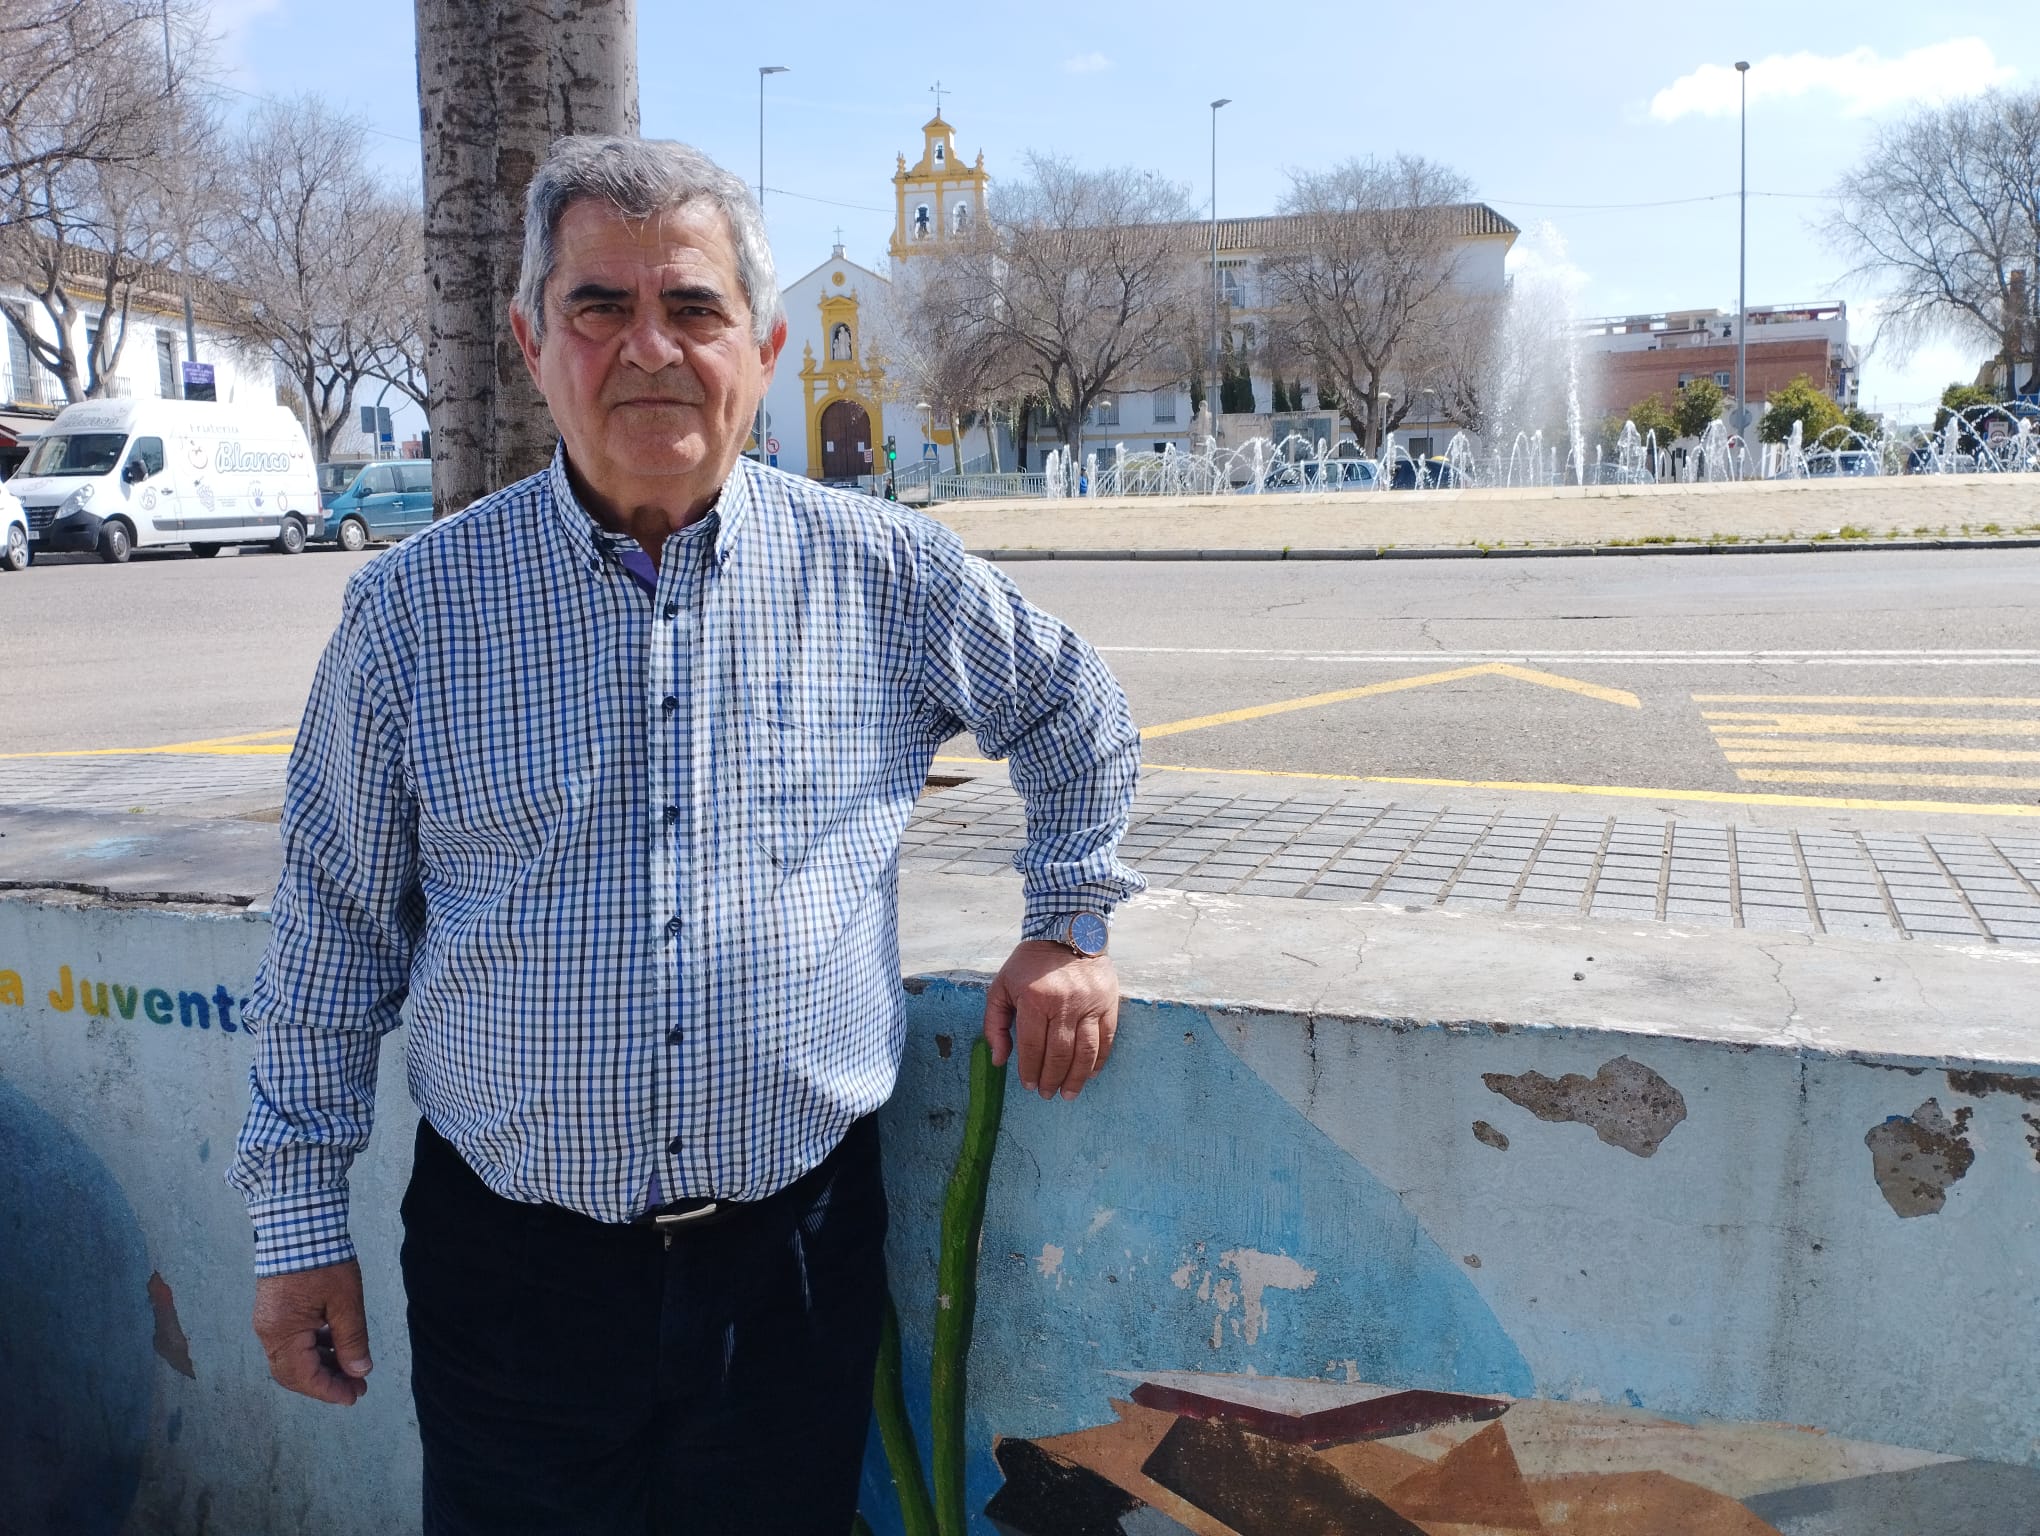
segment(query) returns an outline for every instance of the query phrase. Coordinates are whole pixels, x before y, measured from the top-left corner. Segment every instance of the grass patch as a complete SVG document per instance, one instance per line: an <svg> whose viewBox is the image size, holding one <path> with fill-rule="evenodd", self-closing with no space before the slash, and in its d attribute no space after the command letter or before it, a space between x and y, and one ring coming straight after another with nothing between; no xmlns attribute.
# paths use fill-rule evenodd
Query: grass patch
<svg viewBox="0 0 2040 1536"><path fill-rule="evenodd" d="M2000 535L2003 531L1999 524L1993 522L1984 524L1981 531L1985 534L1994 536Z"/></svg>
<svg viewBox="0 0 2040 1536"><path fill-rule="evenodd" d="M1842 540L1865 540L1873 537L1870 531L1857 525L1846 524L1836 531Z"/></svg>

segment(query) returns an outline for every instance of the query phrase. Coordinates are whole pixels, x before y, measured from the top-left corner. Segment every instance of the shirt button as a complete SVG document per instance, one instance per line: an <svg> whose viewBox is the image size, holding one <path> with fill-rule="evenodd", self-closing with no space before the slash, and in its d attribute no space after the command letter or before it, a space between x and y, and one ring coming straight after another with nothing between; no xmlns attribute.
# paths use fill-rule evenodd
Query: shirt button
<svg viewBox="0 0 2040 1536"><path fill-rule="evenodd" d="M667 1143L667 1149L670 1155L677 1157L681 1155L684 1147L683 1138L676 1136Z"/></svg>
<svg viewBox="0 0 2040 1536"><path fill-rule="evenodd" d="M669 620L676 618L679 611L679 606L677 602L668 601L663 608L664 617Z"/></svg>
<svg viewBox="0 0 2040 1536"><path fill-rule="evenodd" d="M666 933L670 936L677 936L682 928L682 921L677 915L668 920L665 926Z"/></svg>
<svg viewBox="0 0 2040 1536"><path fill-rule="evenodd" d="M676 711L679 703L676 695L669 694L663 698L661 705L663 712L670 715Z"/></svg>
<svg viewBox="0 0 2040 1536"><path fill-rule="evenodd" d="M677 1028L669 1030L667 1037L670 1044L679 1045L684 1043L682 1031Z"/></svg>
<svg viewBox="0 0 2040 1536"><path fill-rule="evenodd" d="M664 808L664 820L669 826L675 823L680 819L681 811L677 805L669 804Z"/></svg>

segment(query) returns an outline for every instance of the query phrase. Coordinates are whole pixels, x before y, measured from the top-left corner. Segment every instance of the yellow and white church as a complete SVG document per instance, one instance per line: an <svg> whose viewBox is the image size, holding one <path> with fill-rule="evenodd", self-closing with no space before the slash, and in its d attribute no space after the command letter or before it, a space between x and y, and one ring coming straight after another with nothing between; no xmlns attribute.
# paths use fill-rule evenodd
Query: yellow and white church
<svg viewBox="0 0 2040 1536"><path fill-rule="evenodd" d="M767 395L768 455L779 467L825 481L848 482L886 470L882 446L889 434L895 439L901 468L939 452L945 468L952 458L951 432L933 423L888 381L881 342L889 277L847 258L839 234L830 258L802 276L781 284L789 336ZM938 113L922 127L923 145L919 161L911 165L900 154L894 175L895 227L887 252L895 265L941 249L984 219L989 180L980 151L969 166L958 160L953 127Z"/></svg>

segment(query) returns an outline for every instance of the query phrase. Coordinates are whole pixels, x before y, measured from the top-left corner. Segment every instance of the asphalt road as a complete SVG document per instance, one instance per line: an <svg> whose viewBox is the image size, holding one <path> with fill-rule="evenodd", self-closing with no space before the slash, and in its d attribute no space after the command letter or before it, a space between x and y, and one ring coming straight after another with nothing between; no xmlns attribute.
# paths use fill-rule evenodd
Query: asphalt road
<svg viewBox="0 0 2040 1536"><path fill-rule="evenodd" d="M1152 764L1262 773L2030 806L2040 802L2040 550L2013 551L1323 563L1017 563L1009 571L1022 590L1098 644L1128 689ZM55 558L0 581L0 754L97 752L266 733L287 741L349 573L369 557L314 550L301 556L139 557L126 568Z"/></svg>

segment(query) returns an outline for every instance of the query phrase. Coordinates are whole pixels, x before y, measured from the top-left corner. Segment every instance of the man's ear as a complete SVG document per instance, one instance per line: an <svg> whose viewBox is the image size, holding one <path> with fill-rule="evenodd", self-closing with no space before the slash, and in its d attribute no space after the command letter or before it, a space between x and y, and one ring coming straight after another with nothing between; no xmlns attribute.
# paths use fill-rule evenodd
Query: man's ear
<svg viewBox="0 0 2040 1536"><path fill-rule="evenodd" d="M765 384L769 385L775 372L776 363L786 344L788 336L788 324L783 315L776 323L767 340L760 344L762 377Z"/></svg>
<svg viewBox="0 0 2040 1536"><path fill-rule="evenodd" d="M512 303L509 314L511 328L518 345L526 367L535 387L539 387L542 394L539 370L540 344L534 333L531 322L520 305Z"/></svg>

